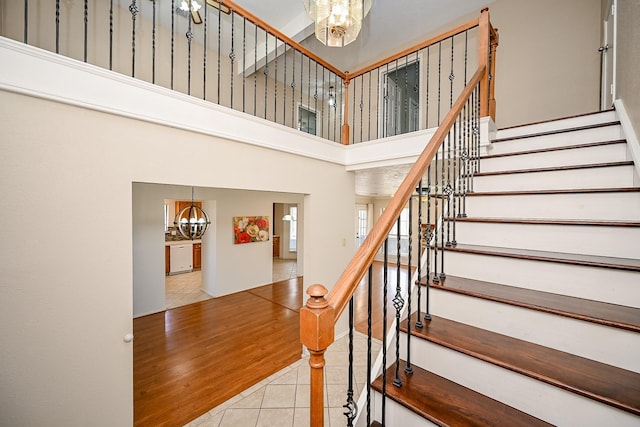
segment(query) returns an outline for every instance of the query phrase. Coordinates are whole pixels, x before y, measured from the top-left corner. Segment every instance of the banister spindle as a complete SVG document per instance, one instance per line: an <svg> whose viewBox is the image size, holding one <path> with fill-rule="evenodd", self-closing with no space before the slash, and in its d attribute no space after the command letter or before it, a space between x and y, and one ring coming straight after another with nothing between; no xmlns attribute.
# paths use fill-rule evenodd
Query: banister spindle
<svg viewBox="0 0 640 427"><path fill-rule="evenodd" d="M413 250L412 245L412 234L413 228L412 221L413 201L413 197L410 197L408 203L408 244L407 267L407 346L407 351L405 373L412 374L413 370L411 363L411 331L412 287L412 254Z"/></svg>
<svg viewBox="0 0 640 427"><path fill-rule="evenodd" d="M397 243L396 248L396 293L392 301L396 312L395 351L395 377L393 383L394 386L399 387L403 385L399 375L400 369L400 329L401 311L404 305L404 300L401 293L401 244L400 240L401 232L401 218L398 216L396 227L396 239Z"/></svg>
<svg viewBox="0 0 640 427"><path fill-rule="evenodd" d="M418 203L418 251L417 274L417 279L415 283L417 287L417 300L416 305L417 311L415 327L422 328L423 324L421 316L421 294L422 272L422 267L423 263L422 259L423 249L422 251L423 239L423 216L422 207L423 187L422 185L423 181L421 178L418 185L417 197Z"/></svg>
<svg viewBox="0 0 640 427"><path fill-rule="evenodd" d="M353 379L354 372L353 371L353 346L354 338L353 334L354 330L354 303L352 296L349 301L348 310L349 329L348 330L348 380L346 404L342 406L347 410L343 413L347 418L347 427L353 427L353 422L357 414L357 406L354 400ZM369 311L368 315L368 319L371 320L371 314Z"/></svg>

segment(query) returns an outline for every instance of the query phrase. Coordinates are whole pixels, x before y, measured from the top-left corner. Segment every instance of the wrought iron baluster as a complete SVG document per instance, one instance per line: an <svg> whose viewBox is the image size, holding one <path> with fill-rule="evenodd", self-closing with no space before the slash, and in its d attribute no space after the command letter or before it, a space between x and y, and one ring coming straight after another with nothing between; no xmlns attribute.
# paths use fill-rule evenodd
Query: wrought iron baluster
<svg viewBox="0 0 640 427"><path fill-rule="evenodd" d="M173 91L174 87L174 55L175 33L175 12L176 8L175 7L174 0L172 0L171 3L171 43L170 64L171 62L170 69L171 67L170 74L171 72L170 81L170 87Z"/></svg>
<svg viewBox="0 0 640 427"><path fill-rule="evenodd" d="M415 129L410 129L409 125L408 114L409 99L408 84L408 55L405 56L404 77L404 93L405 93L403 105L404 113L404 117L407 118L407 125L406 129L409 131L413 131ZM400 130L402 131L402 127Z"/></svg>
<svg viewBox="0 0 640 427"><path fill-rule="evenodd" d="M402 382L399 375L400 365L400 321L401 311L404 305L404 300L401 293L401 244L400 240L401 232L401 220L398 216L396 230L397 249L396 258L396 293L392 301L396 312L396 321L395 358L396 356L395 377L393 385L397 387L402 387Z"/></svg>
<svg viewBox="0 0 640 427"><path fill-rule="evenodd" d="M447 187L446 185L447 193L447 214L446 216L447 220L446 224L447 232L446 246L450 247L452 246L451 235L451 224L450 219L452 215L451 210L451 198L453 197L454 191L451 181L451 161L452 153L451 148L452 142L451 140L452 130L450 130L446 140L447 144ZM450 72L449 76L450 84L450 109L453 107L453 92L455 76L454 71L454 36L450 37L451 43Z"/></svg>
<svg viewBox="0 0 640 427"><path fill-rule="evenodd" d="M371 264L368 270L368 290L367 313L368 313L367 320L367 375L366 386L367 392L366 397L367 425L371 425L371 387L372 365L372 318L373 312L372 308L373 290L373 265Z"/></svg>
<svg viewBox="0 0 640 427"><path fill-rule="evenodd" d="M383 249L383 310L382 333L382 388L381 421L383 426L385 425L386 413L386 401L387 369L387 327L388 283L388 237L384 240ZM366 379L369 384L370 381L370 377Z"/></svg>
<svg viewBox="0 0 640 427"><path fill-rule="evenodd" d="M425 125L428 130L429 126L429 110L430 78L430 45L427 48L427 53L426 58L427 56L426 73L426 97L425 106L426 116Z"/></svg>
<svg viewBox="0 0 640 427"><path fill-rule="evenodd" d="M206 0L204 2L204 6L203 41L203 80L202 99L206 101L206 95L207 87L206 83L207 71L207 48L208 16L208 4Z"/></svg>
<svg viewBox="0 0 640 427"><path fill-rule="evenodd" d="M308 66L307 93L307 104L310 109L311 106L310 90L311 84L311 58L307 56L308 62Z"/></svg>
<svg viewBox="0 0 640 427"><path fill-rule="evenodd" d="M460 176L459 167L457 160L460 142L460 128L462 117L460 112L457 119L454 124L453 131L454 138L453 142L454 146L453 167L453 182L452 197L453 209L450 211L448 216L450 221L452 221L452 228L453 232L452 241L450 242L450 246L457 247L456 234L456 218L457 198L459 197L457 184Z"/></svg>
<svg viewBox="0 0 640 427"><path fill-rule="evenodd" d="M283 125L287 126L286 125L286 108L287 104L286 100L287 88L287 46L285 42L284 47L284 67L283 88Z"/></svg>
<svg viewBox="0 0 640 427"><path fill-rule="evenodd" d="M316 111L316 115L318 111L318 62L314 61L315 65L315 72L314 76L315 80L314 93L314 110ZM318 130L317 121L317 116L316 117L316 135L317 133L317 128ZM322 133L321 126L320 128L320 133Z"/></svg>
<svg viewBox="0 0 640 427"><path fill-rule="evenodd" d="M355 143L355 133L356 107L356 89L357 89L356 85L357 79L353 79L351 84L350 87L353 87L353 94L352 98L353 100L352 115L351 119L352 123L351 124L352 128L351 135L351 144ZM347 90L349 90L349 87L347 87Z"/></svg>
<svg viewBox="0 0 640 427"><path fill-rule="evenodd" d="M253 115L256 116L257 104L257 48L257 37L258 27L254 24L254 73L253 71L254 77L254 81L253 100L254 102Z"/></svg>
<svg viewBox="0 0 640 427"><path fill-rule="evenodd" d="M155 84L155 73L156 51L156 1L154 0L151 2L153 3L152 14L153 15L152 20L152 83Z"/></svg>
<svg viewBox="0 0 640 427"><path fill-rule="evenodd" d="M411 282L412 274L412 251L413 253L412 242L413 228L412 221L413 201L413 197L409 197L408 206L409 210L408 215L408 236L407 279L407 357L405 369L405 373L410 374L414 373L411 364L411 310L412 306L411 302L412 290Z"/></svg>
<svg viewBox="0 0 640 427"><path fill-rule="evenodd" d="M384 75L383 88L383 92L384 104L383 108L384 112L384 118L382 128L383 128L382 137L389 136L388 122L389 112L389 90L387 82L389 78L388 72L389 74L389 65L387 62L386 66L386 70Z"/></svg>
<svg viewBox="0 0 640 427"><path fill-rule="evenodd" d="M359 143L363 141L363 128L364 106L364 75L360 77L361 82L360 101L360 105L359 103L360 109L360 139ZM355 86L354 89L355 91Z"/></svg>
<svg viewBox="0 0 640 427"><path fill-rule="evenodd" d="M442 191L439 186L439 148L436 152L433 164L434 164L434 224L435 226L433 232L434 261L433 266L434 273L433 278L433 283L440 283L440 277L438 273L438 257L440 253L438 237L439 207L438 199L442 197L439 191Z"/></svg>
<svg viewBox="0 0 640 427"><path fill-rule="evenodd" d="M131 77L135 77L135 59L136 37L136 18L139 11L138 7L136 3L136 0L132 0L132 2L129 7L130 12L132 17L132 73Z"/></svg>
<svg viewBox="0 0 640 427"><path fill-rule="evenodd" d="M416 301L417 312L415 325L418 329L423 327L421 316L421 294L422 272L422 256L423 252L422 248L423 240L423 232L422 227L423 215L422 208L423 186L423 181L421 178L418 184L418 223L418 251L417 274L417 279L415 283L417 287L417 303Z"/></svg>
<svg viewBox="0 0 640 427"><path fill-rule="evenodd" d="M188 30L186 34L187 42L187 49L188 53L187 58L187 94L190 95L191 93L191 52L193 36L192 27L192 20L190 15L188 21ZM191 6L189 6L189 10L191 13Z"/></svg>
<svg viewBox="0 0 640 427"><path fill-rule="evenodd" d="M395 60L394 79L394 88L398 88L398 76L399 72L398 67L398 59ZM398 135L398 130L399 124L397 118L394 121L394 128L393 135ZM395 112L395 107L394 110Z"/></svg>
<svg viewBox="0 0 640 427"><path fill-rule="evenodd" d="M372 72L368 72L369 81L368 88L368 104L369 108L367 109L368 111L368 123L367 136L367 140L371 140L371 109L372 111L371 104L372 104L371 97L371 78Z"/></svg>
<svg viewBox="0 0 640 427"><path fill-rule="evenodd" d="M230 51L229 55L230 61L230 108L233 109L234 107L234 86L235 64L235 60L236 56L235 51L235 12L233 9L231 12L231 30Z"/></svg>
<svg viewBox="0 0 640 427"><path fill-rule="evenodd" d="M88 0L84 0L84 36L83 55L83 59L86 64L87 61L87 57L88 35Z"/></svg>
<svg viewBox="0 0 640 427"><path fill-rule="evenodd" d="M56 7L55 22L56 30L55 39L56 53L59 54L59 48L60 28L59 30L60 22L60 0L56 0Z"/></svg>
<svg viewBox="0 0 640 427"><path fill-rule="evenodd" d="M428 321L431 320L429 299L430 295L431 273L430 269L431 263L432 246L431 244L433 233L432 235L431 216L431 165L429 165L427 169L427 186L426 190L427 202L427 225L425 235L426 244L425 249L427 251L426 258L426 271L425 304L425 310L424 320Z"/></svg>
<svg viewBox="0 0 640 427"><path fill-rule="evenodd" d="M468 66L468 34L469 30L465 30L465 47L464 52L465 50L464 57L464 85L466 88L466 86L468 82L467 78Z"/></svg>
<svg viewBox="0 0 640 427"><path fill-rule="evenodd" d="M444 231L445 229L445 197L448 198L447 189L445 185L445 146L444 141L440 148L442 152L441 159L441 174L442 202L441 207L442 209L440 219L441 220L440 227L440 243L441 247L440 254L440 261L441 265L440 272L440 276L441 282L444 282L445 275L444 270L445 239ZM447 140L449 139L449 135L446 136Z"/></svg>
<svg viewBox="0 0 640 427"><path fill-rule="evenodd" d="M348 311L349 322L348 341L348 384L346 404L342 406L347 410L343 413L347 418L347 427L353 427L353 421L357 414L357 406L353 398L353 342L354 320L354 308L353 297L349 300Z"/></svg>
<svg viewBox="0 0 640 427"><path fill-rule="evenodd" d="M23 42L28 45L28 18L29 14L28 7L28 0L24 0L24 25L23 32L24 30L23 38Z"/></svg>
<svg viewBox="0 0 640 427"><path fill-rule="evenodd" d="M304 71L304 55L301 51L300 56L300 100L299 105L304 105L303 102ZM298 124L300 124L300 117L298 117ZM299 114L299 110L297 110L298 116Z"/></svg>
<svg viewBox="0 0 640 427"><path fill-rule="evenodd" d="M113 70L113 0L110 0L109 21L109 70Z"/></svg>
<svg viewBox="0 0 640 427"><path fill-rule="evenodd" d="M263 70L265 90L264 95L264 115L263 117L266 121L267 115L268 93L268 78L269 72L268 65L269 67L268 60L268 33L265 29L265 47L264 72Z"/></svg>
<svg viewBox="0 0 640 427"><path fill-rule="evenodd" d="M382 136L378 134L380 127L379 120L380 112L379 114L380 107L379 109L380 99L380 67L378 67L377 70L376 101L376 115L375 113L376 121L375 132L377 137L378 137Z"/></svg>
<svg viewBox="0 0 640 427"><path fill-rule="evenodd" d="M441 76L442 54L442 42L438 42L438 85L437 108L437 125L440 126L441 104Z"/></svg>
<svg viewBox="0 0 640 427"><path fill-rule="evenodd" d="M295 80L296 74L295 70L296 58L295 59L296 50L292 48L292 80L291 84L292 92L292 104L291 116L292 114L291 123L291 127L295 129L296 128L295 123L295 116L296 118L295 109L295 86L296 88Z"/></svg>
<svg viewBox="0 0 640 427"><path fill-rule="evenodd" d="M242 65L242 111L246 113L246 53L246 24L247 20L246 17L243 17L243 30Z"/></svg>
<svg viewBox="0 0 640 427"><path fill-rule="evenodd" d="M222 10L221 3L217 9L218 11L218 29L217 52L217 104L221 104L220 100L221 92L221 53L222 25L221 8Z"/></svg>
<svg viewBox="0 0 640 427"><path fill-rule="evenodd" d="M274 110L273 117L274 117L273 121L277 123L277 99L278 89L277 91L278 85L278 37L274 36L275 40L274 53L274 74L273 78L274 82Z"/></svg>

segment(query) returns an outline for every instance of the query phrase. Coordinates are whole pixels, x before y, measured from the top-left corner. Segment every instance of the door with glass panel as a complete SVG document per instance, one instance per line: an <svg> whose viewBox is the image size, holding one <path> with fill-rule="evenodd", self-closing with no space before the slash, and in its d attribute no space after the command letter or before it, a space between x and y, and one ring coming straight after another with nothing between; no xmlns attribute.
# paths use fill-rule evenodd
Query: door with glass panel
<svg viewBox="0 0 640 427"><path fill-rule="evenodd" d="M369 219L368 210L368 206L364 204L357 204L356 207L356 233L357 247L361 246L368 234L369 230L369 224L368 217Z"/></svg>

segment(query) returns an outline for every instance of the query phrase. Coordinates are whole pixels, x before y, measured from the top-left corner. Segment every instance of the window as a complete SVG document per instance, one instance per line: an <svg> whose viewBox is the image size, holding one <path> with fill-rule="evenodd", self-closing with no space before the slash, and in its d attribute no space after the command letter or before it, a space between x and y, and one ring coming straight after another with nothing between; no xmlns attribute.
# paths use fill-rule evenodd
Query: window
<svg viewBox="0 0 640 427"><path fill-rule="evenodd" d="M381 101L383 106L383 118L385 116L383 134L386 137L416 131L419 127L420 65L419 60L409 64L384 73L382 77L383 97Z"/></svg>
<svg viewBox="0 0 640 427"><path fill-rule="evenodd" d="M289 209L289 214L291 215L291 219L289 223L290 228L289 233L289 252L297 252L297 206L290 206Z"/></svg>
<svg viewBox="0 0 640 427"><path fill-rule="evenodd" d="M314 135L316 135L316 112L313 111L299 104L298 111L298 130Z"/></svg>
<svg viewBox="0 0 640 427"><path fill-rule="evenodd" d="M400 218L400 237L397 233L397 222L392 228L388 236L388 255L398 255L398 241L400 244L400 256L407 256L409 252L409 243L408 239L410 223L409 222L409 208L404 208L401 213Z"/></svg>

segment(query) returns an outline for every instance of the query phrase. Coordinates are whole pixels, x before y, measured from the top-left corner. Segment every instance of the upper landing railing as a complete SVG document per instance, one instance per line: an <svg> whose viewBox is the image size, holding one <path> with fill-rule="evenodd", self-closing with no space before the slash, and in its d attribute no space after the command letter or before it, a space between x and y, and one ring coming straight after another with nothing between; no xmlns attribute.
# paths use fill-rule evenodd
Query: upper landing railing
<svg viewBox="0 0 640 427"><path fill-rule="evenodd" d="M337 142L351 144L436 127L470 78L469 64L477 63L479 56L494 58L495 44L479 43L479 18L358 71L350 73L339 70L287 36L229 0L198 0L199 9L181 10L182 0L54 0L48 1L16 0L5 3L1 26L2 36L16 40L215 103ZM484 81L483 115L492 115L493 89L489 77ZM493 62L489 58L488 68L493 76Z"/></svg>

